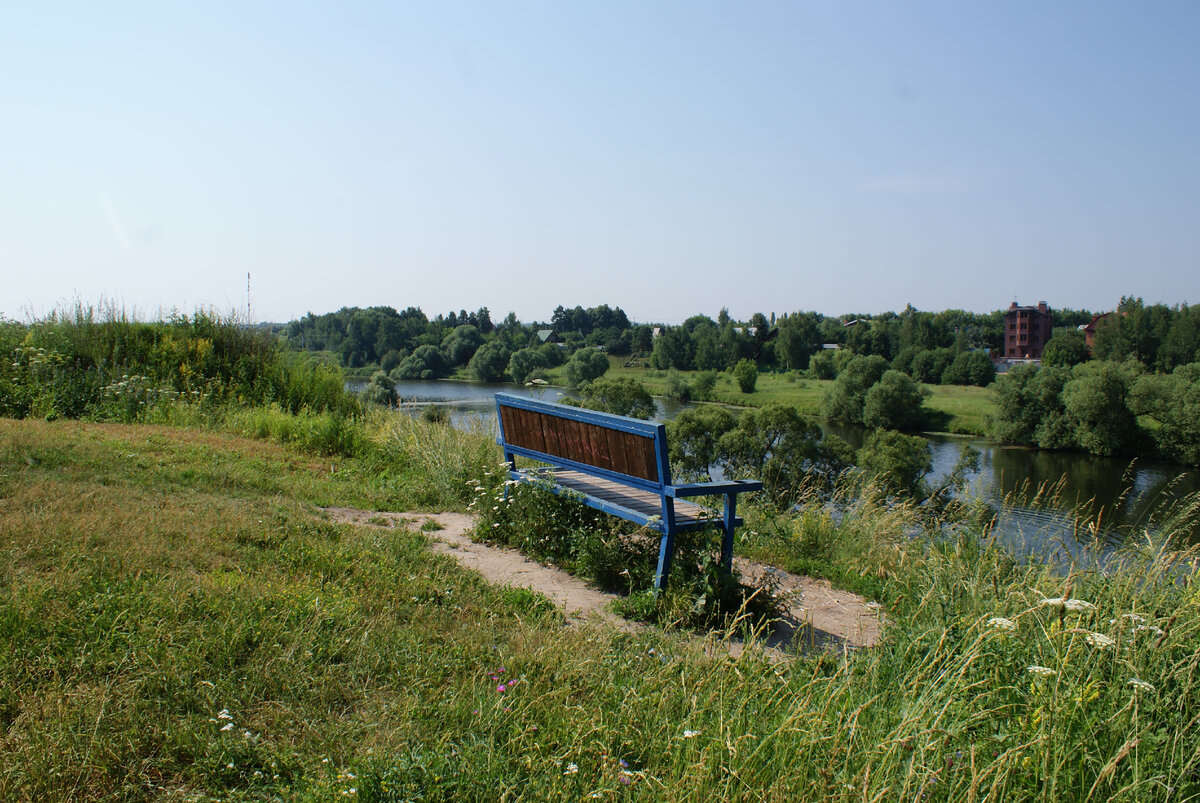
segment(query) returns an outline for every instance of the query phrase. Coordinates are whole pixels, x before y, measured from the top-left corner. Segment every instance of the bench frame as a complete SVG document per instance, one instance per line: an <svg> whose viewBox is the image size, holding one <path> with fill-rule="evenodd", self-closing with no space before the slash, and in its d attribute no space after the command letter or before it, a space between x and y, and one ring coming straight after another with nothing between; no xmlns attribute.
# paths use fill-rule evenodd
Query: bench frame
<svg viewBox="0 0 1200 803"><path fill-rule="evenodd" d="M736 514L737 495L762 489L761 482L750 480L673 484L670 470L665 425L616 415L502 393L496 393L499 439L511 479L523 482L543 482L553 493L575 497L590 507L662 533L655 582L656 590L664 590L673 557L675 534L719 522L723 529L722 568L731 572L734 530L743 522ZM679 512L675 501L700 496L724 496L724 508L721 512L683 501ZM517 457L538 461L546 466L517 469Z"/></svg>

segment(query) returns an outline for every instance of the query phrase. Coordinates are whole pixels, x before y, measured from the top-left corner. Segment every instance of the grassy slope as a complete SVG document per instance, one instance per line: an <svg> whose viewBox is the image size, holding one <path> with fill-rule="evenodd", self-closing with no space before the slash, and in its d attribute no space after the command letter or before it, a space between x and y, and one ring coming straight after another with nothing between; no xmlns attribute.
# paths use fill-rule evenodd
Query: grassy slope
<svg viewBox="0 0 1200 803"><path fill-rule="evenodd" d="M890 639L882 648L844 659L799 660L785 665L707 657L676 636L565 628L544 601L524 592L495 588L425 548L424 536L334 525L317 516L312 505L388 506L414 478L365 484L379 466L314 459L282 447L217 434L153 427L0 421L0 799L346 799L378 800L601 799L1031 799L1184 799L1197 793L1196 684L1200 598L1156 566L1078 572L1069 591L1097 602L1099 611L1066 621L1042 613L1035 592L1062 593L1062 578L1038 566L1018 571L970 545L908 557L871 529L904 525L895 513L856 512L838 522L807 514L778 543L788 549L829 542L821 533L854 533L886 556L875 568L907 566L893 581ZM1132 609L1171 632L1107 650L1084 643L1089 627L1121 635L1104 622ZM1006 615L1021 624L1012 637L986 626L989 615ZM1126 681L1136 674L1158 689L1138 703ZM1057 669L1050 683L1028 679L1028 663ZM422 441L434 430L400 432L406 442Z"/></svg>

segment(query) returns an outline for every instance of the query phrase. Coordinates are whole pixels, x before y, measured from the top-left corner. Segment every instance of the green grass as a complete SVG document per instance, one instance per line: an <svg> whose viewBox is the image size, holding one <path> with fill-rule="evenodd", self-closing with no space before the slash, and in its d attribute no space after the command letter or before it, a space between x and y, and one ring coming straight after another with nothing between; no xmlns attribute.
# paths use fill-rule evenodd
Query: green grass
<svg viewBox="0 0 1200 803"><path fill-rule="evenodd" d="M822 399L833 385L834 381L806 378L796 373L760 373L754 393L743 394L729 372L719 374L712 400L727 404L746 406L761 406L773 401L780 401L796 407L806 414L819 418ZM924 404L931 412L931 429L953 433L987 436L987 418L996 411L992 392L986 388L959 386L923 385L930 393ZM621 358L610 357L611 367L606 377L613 378L628 377L642 382L655 395L666 395L671 372L637 367L625 368ZM679 372L686 381L693 381L697 372ZM551 374L555 381L563 381L558 374Z"/></svg>
<svg viewBox="0 0 1200 803"><path fill-rule="evenodd" d="M496 588L426 548L425 534L331 524L314 505L385 509L465 507L476 492L455 486L463 475L484 481L496 447L485 437L425 422L370 421L359 454L332 459L280 443L203 429L0 419L0 800L345 800L462 800L733 800L1187 800L1199 797L1200 593L1193 573L1197 556L1147 547L1067 570L1015 563L976 530L927 522L921 510L858 496L838 512L813 504L798 518L750 510L738 551L853 578L888 605L887 639L872 651L771 662L750 651L735 659L702 649L693 635L652 628L631 635L598 626L568 628L544 599L520 589ZM1042 596L1082 598L1096 607L1075 614L1042 604Z"/></svg>
<svg viewBox="0 0 1200 803"><path fill-rule="evenodd" d="M953 433L986 436L989 417L995 415L996 409L993 393L990 389L971 386L944 386L922 385L931 391L931 396L925 400L925 406L934 412L945 415L944 430Z"/></svg>

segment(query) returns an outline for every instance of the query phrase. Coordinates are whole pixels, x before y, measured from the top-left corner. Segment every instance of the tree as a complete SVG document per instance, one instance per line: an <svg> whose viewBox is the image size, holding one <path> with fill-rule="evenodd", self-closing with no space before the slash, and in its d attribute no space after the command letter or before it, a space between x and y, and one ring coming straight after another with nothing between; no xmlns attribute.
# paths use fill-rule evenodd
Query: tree
<svg viewBox="0 0 1200 803"><path fill-rule="evenodd" d="M680 370L691 370L693 366L692 343L691 338L683 327L669 327L664 329L654 341L651 363L654 368L661 370L667 370L673 368Z"/></svg>
<svg viewBox="0 0 1200 803"><path fill-rule="evenodd" d="M513 352L510 358L508 366L508 373L514 383L521 384L525 383L547 367L546 357L538 350L533 348L524 348Z"/></svg>
<svg viewBox="0 0 1200 803"><path fill-rule="evenodd" d="M837 370L835 360L835 351L831 349L824 349L814 354L810 359L809 366L811 373L816 379L827 380L835 379L837 375Z"/></svg>
<svg viewBox="0 0 1200 803"><path fill-rule="evenodd" d="M362 392L362 396L365 401L387 407L394 407L398 401L398 395L394 383L383 370L374 372L369 382Z"/></svg>
<svg viewBox="0 0 1200 803"><path fill-rule="evenodd" d="M510 361L511 353L507 346L499 340L492 340L479 348L474 354L469 363L469 370L479 380L485 382L495 382L502 381L506 375L506 371Z"/></svg>
<svg viewBox="0 0 1200 803"><path fill-rule="evenodd" d="M847 423L863 424L863 406L867 392L883 375L888 369L888 362L879 355L855 356L839 374L832 389L826 394L822 402L822 414L830 419Z"/></svg>
<svg viewBox="0 0 1200 803"><path fill-rule="evenodd" d="M911 366L912 377L919 382L930 384L942 384L944 371L950 366L955 357L954 351L949 348L940 348L920 352L913 358Z"/></svg>
<svg viewBox="0 0 1200 803"><path fill-rule="evenodd" d="M668 440L670 451L670 460L672 468L688 477L709 478L710 467L717 464L719 456L717 446L721 436L732 429L735 423L734 415L726 408L714 405L703 405L698 407L683 410L668 425Z"/></svg>
<svg viewBox="0 0 1200 803"><path fill-rule="evenodd" d="M1079 365L1074 369L1071 380L1063 387L1062 398L1068 418L1073 427L1076 441L1082 449L1096 455L1108 456L1131 453L1139 435L1136 418L1127 406L1126 397L1131 383L1128 373L1114 363L1103 361Z"/></svg>
<svg viewBox="0 0 1200 803"><path fill-rule="evenodd" d="M747 359L743 359L737 363L733 370L733 375L739 386L742 393L749 394L754 392L758 376L758 371L754 363Z"/></svg>
<svg viewBox="0 0 1200 803"><path fill-rule="evenodd" d="M762 481L767 498L782 508L793 505L808 480L815 480L827 485L843 467L847 451L840 439L823 437L819 427L792 407L781 402L770 402L760 408L746 410L739 417L735 426L720 437L717 447L720 462L728 476L756 476Z"/></svg>
<svg viewBox="0 0 1200 803"><path fill-rule="evenodd" d="M441 347L450 365L454 366L465 365L470 361L475 352L483 343L483 338L476 326L468 324L458 326L442 340Z"/></svg>
<svg viewBox="0 0 1200 803"><path fill-rule="evenodd" d="M1087 348L1085 335L1081 332L1076 330L1053 335L1043 348L1042 361L1042 366L1063 366L1070 367L1087 361L1090 356Z"/></svg>
<svg viewBox="0 0 1200 803"><path fill-rule="evenodd" d="M895 370L887 370L878 381L866 393L863 401L862 422L865 427L907 430L919 428L923 414L923 401L928 392L924 390L906 374Z"/></svg>
<svg viewBox="0 0 1200 803"><path fill-rule="evenodd" d="M1200 362L1178 366L1170 375L1145 374L1137 378L1129 395L1131 412L1137 415L1148 415L1160 425L1152 431L1161 453L1171 459L1192 465L1200 465Z"/></svg>
<svg viewBox="0 0 1200 803"><path fill-rule="evenodd" d="M875 430L870 434L857 454L856 462L866 477L879 483L891 494L902 494L919 497L924 495L924 478L932 470L932 454L928 440L917 436L911 436L888 430Z"/></svg>
<svg viewBox="0 0 1200 803"><path fill-rule="evenodd" d="M798 313L782 317L778 324L778 334L772 344L778 364L787 370L806 370L809 366L811 357L817 345L819 336L818 327L819 321L816 313Z"/></svg>
<svg viewBox="0 0 1200 803"><path fill-rule="evenodd" d="M582 407L645 420L653 417L658 410L650 393L642 383L632 378L623 377L612 379L601 378L583 385L580 390L582 398Z"/></svg>
<svg viewBox="0 0 1200 803"><path fill-rule="evenodd" d="M607 355L595 348L585 348L576 351L566 363L565 372L567 380L571 387L578 387L585 382L594 381L606 373L609 367L609 361Z"/></svg>
<svg viewBox="0 0 1200 803"><path fill-rule="evenodd" d="M700 371L694 378L690 386L690 394L693 399L700 400L706 400L711 398L714 389L717 381L717 374L713 371Z"/></svg>
<svg viewBox="0 0 1200 803"><path fill-rule="evenodd" d="M631 348L634 352L648 352L652 350L653 346L653 329L648 326L638 326L633 331Z"/></svg>
<svg viewBox="0 0 1200 803"><path fill-rule="evenodd" d="M958 353L950 365L944 369L941 379L942 384L963 385L972 385L980 387L985 387L993 381L996 373L994 365L986 353L979 351L965 351Z"/></svg>
<svg viewBox="0 0 1200 803"><path fill-rule="evenodd" d="M423 345L418 347L407 357L403 360L395 372L399 379L414 380L412 379L429 380L441 378L449 374L449 367L440 349L432 345Z"/></svg>
<svg viewBox="0 0 1200 803"><path fill-rule="evenodd" d="M996 382L997 410L992 427L992 437L1003 442L1046 448L1071 448L1075 445L1073 431L1067 419L1061 395L1062 389L1071 376L1071 370L1061 366L1039 367L1029 364L1015 365Z"/></svg>

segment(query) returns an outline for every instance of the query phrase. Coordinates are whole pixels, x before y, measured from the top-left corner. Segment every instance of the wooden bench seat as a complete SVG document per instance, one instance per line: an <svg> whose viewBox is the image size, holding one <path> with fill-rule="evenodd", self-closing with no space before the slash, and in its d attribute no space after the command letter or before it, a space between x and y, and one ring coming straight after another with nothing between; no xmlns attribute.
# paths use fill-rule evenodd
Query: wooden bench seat
<svg viewBox="0 0 1200 803"><path fill-rule="evenodd" d="M522 482L543 481L552 492L574 495L589 506L662 533L654 587L664 589L678 532L716 524L723 528L722 563L727 572L731 567L734 529L742 523L736 512L737 495L762 489L761 482L748 480L673 485L669 465L665 425L512 395L497 393L496 400L501 443L511 478ZM700 496L724 496L724 510L713 510L685 499ZM518 468L517 457L532 459L543 465Z"/></svg>

